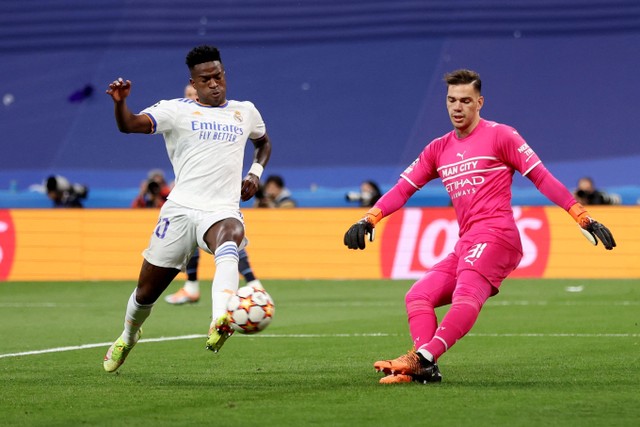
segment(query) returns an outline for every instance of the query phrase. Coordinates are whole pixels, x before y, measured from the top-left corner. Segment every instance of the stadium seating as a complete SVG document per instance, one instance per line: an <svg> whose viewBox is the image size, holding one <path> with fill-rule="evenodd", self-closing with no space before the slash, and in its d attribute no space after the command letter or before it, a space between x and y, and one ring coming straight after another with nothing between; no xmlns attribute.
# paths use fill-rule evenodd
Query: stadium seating
<svg viewBox="0 0 640 427"><path fill-rule="evenodd" d="M463 66L481 72L486 100L482 116L515 126L553 172L567 187L573 187L580 176L591 175L599 186L622 195L623 204L636 204L640 196L640 147L628 130L632 115L628 102L639 97L635 73L640 67L640 6L636 0L621 0L611 4L597 0L490 2L403 1L297 2L278 0L267 2L222 2L213 9L210 2L196 1L188 7L173 1L78 0L27 2L7 0L0 4L0 38L2 93L2 155L0 159L0 207L46 207L49 203L28 189L54 172L91 187L88 207L126 207L149 169L159 167L171 174L161 136L121 135L114 124L111 100L103 93L108 83L120 75L134 82L129 106L137 111L162 99L179 97L188 77L183 57L192 46L204 43L219 45L226 65L230 99L251 99L262 112L275 149L267 172L283 175L303 206L348 206L342 195L365 179L374 179L388 188L428 141L451 129L444 107L443 73ZM516 180L515 199L531 205L543 203L526 180ZM416 203L441 203L443 194L438 188L420 194Z"/></svg>

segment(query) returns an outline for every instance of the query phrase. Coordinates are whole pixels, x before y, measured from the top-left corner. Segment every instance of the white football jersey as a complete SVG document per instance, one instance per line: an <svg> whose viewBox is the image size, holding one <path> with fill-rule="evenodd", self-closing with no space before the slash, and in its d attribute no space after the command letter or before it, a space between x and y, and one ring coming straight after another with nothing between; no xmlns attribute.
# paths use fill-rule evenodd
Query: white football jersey
<svg viewBox="0 0 640 427"><path fill-rule="evenodd" d="M260 138L266 133L265 125L259 112L251 102L243 102L230 100L218 107L207 106L185 98L163 100L141 112L149 117L153 124L153 133L158 133L164 136L167 152L174 169L175 185L168 198L176 203L187 207L209 211L224 209L239 209L244 153L247 140Z"/></svg>

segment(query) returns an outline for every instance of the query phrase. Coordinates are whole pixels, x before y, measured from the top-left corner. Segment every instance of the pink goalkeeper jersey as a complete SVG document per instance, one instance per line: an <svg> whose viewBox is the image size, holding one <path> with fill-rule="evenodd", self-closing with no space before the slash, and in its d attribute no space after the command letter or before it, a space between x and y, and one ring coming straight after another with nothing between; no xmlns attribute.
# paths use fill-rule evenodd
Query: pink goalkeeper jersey
<svg viewBox="0 0 640 427"><path fill-rule="evenodd" d="M454 131L434 140L426 146L418 158L400 175L418 190L428 182L439 177L450 196L455 210L460 229L460 236L471 231L492 233L499 232L501 236L517 248L521 247L519 234L514 219L511 204L511 185L515 169L525 176L542 162L515 129L505 125L482 119L469 136L459 139Z"/></svg>

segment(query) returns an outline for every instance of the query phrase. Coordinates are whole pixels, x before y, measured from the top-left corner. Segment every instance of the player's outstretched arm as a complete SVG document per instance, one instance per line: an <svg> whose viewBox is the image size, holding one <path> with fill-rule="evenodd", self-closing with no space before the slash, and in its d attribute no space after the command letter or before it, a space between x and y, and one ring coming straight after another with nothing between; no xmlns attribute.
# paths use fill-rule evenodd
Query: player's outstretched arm
<svg viewBox="0 0 640 427"><path fill-rule="evenodd" d="M120 78L109 84L106 93L111 96L114 102L114 111L115 117L119 130L124 133L152 133L152 124L149 118L145 115L141 115L133 114L129 109L126 103L126 99L129 95L131 90L131 81Z"/></svg>
<svg viewBox="0 0 640 427"><path fill-rule="evenodd" d="M586 210L583 205L579 203L575 203L568 211L577 222L586 238L593 244L597 245L599 240L603 245L608 251L616 247L616 242L610 230L605 226L592 218Z"/></svg>
<svg viewBox="0 0 640 427"><path fill-rule="evenodd" d="M612 249L617 245L609 229L602 224L594 220L580 203L577 203L575 199L565 186L558 181L541 163L525 176L531 180L541 193L545 195L552 202L566 210L575 219L586 238L593 244L597 245L599 239L607 250Z"/></svg>

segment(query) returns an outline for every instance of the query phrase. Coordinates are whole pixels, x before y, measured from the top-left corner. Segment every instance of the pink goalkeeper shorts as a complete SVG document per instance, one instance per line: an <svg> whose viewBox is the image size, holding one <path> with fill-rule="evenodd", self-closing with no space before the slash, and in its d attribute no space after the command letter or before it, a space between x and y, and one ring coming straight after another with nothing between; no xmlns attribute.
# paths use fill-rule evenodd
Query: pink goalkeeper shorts
<svg viewBox="0 0 640 427"><path fill-rule="evenodd" d="M496 234L482 233L467 233L456 243L454 251L443 260L435 265L432 270L454 274L457 278L460 272L466 270L475 270L489 281L494 289L493 295L497 294L502 281L518 266L522 258L522 251L511 245L495 235Z"/></svg>

